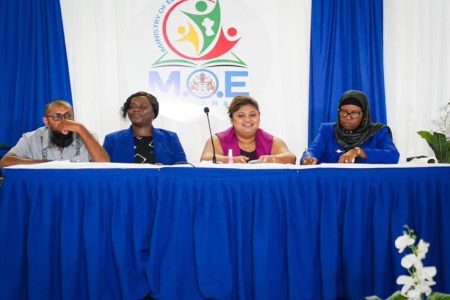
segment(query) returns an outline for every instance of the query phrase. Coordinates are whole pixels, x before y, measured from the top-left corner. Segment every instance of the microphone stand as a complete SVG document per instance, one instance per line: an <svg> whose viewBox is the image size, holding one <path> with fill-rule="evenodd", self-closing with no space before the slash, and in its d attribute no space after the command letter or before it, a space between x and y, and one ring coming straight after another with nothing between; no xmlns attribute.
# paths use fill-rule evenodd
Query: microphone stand
<svg viewBox="0 0 450 300"><path fill-rule="evenodd" d="M216 154L213 138L210 122L209 115L209 108L205 106L204 111L207 117L209 130L211 142L212 144L213 154L212 161L215 165L217 163Z"/></svg>

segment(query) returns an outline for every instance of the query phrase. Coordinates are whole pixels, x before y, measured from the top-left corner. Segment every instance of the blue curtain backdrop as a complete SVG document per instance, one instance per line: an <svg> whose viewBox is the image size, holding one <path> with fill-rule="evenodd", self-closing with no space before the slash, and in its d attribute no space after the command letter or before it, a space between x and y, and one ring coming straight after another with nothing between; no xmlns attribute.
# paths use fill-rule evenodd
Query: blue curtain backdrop
<svg viewBox="0 0 450 300"><path fill-rule="evenodd" d="M312 5L310 71L309 122L309 134L308 138L309 144L317 134L321 123L326 122L334 122L337 118L337 107L339 99L342 93L350 89L363 90L369 97L373 122L386 122L385 94L384 88L383 49L383 0L313 0Z"/></svg>
<svg viewBox="0 0 450 300"><path fill-rule="evenodd" d="M59 0L0 0L0 98L2 109L0 109L0 144L4 143L13 146L24 132L30 131L43 125L42 121L43 109L46 103L53 99L60 98L72 102L62 20Z"/></svg>

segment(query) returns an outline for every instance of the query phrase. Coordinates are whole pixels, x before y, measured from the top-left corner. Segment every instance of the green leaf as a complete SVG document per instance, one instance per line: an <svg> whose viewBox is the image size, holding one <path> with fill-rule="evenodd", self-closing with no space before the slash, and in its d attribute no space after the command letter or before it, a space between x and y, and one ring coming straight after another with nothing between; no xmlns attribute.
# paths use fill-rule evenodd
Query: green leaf
<svg viewBox="0 0 450 300"><path fill-rule="evenodd" d="M442 163L450 163L450 142L447 141L448 146L447 149L446 155L445 155L443 160Z"/></svg>
<svg viewBox="0 0 450 300"><path fill-rule="evenodd" d="M435 132L434 134L433 132L433 145L434 151L439 162L442 162L447 154L448 147L448 143L444 134Z"/></svg>
<svg viewBox="0 0 450 300"><path fill-rule="evenodd" d="M450 294L447 294L434 292L426 299L429 300L450 300ZM406 297L399 292L401 291L397 291L394 293L385 300L407 300L407 297ZM367 300L381 300L381 298L375 295L371 296L368 296L363 299Z"/></svg>
<svg viewBox="0 0 450 300"><path fill-rule="evenodd" d="M450 300L450 294L437 293L433 292L428 298L428 300Z"/></svg>
<svg viewBox="0 0 450 300"><path fill-rule="evenodd" d="M396 291L396 292L387 298L387 300L407 300L407 297L406 297L399 292L401 291Z"/></svg>
<svg viewBox="0 0 450 300"><path fill-rule="evenodd" d="M432 133L431 133L427 131L419 131L418 134L423 138L430 144L432 143L433 136Z"/></svg>
<svg viewBox="0 0 450 300"><path fill-rule="evenodd" d="M364 300L381 300L383 299L375 295L371 295L373 296L368 296L364 297Z"/></svg>
<svg viewBox="0 0 450 300"><path fill-rule="evenodd" d="M450 143L447 139L445 135L442 133L434 132L433 134L427 131L419 131L418 133L421 137L425 139L433 151L439 163L449 163L450 161Z"/></svg>

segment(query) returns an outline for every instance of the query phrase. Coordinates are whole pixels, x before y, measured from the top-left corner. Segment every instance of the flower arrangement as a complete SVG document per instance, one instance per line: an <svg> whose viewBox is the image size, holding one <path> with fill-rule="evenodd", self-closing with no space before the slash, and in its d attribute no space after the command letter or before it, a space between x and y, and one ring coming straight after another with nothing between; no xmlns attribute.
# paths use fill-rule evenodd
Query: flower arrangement
<svg viewBox="0 0 450 300"><path fill-rule="evenodd" d="M437 122L434 122L440 132L420 131L418 133L421 137L425 139L433 151L439 163L450 163L450 100L443 109L444 113Z"/></svg>
<svg viewBox="0 0 450 300"><path fill-rule="evenodd" d="M400 275L395 282L399 285L402 285L402 289L386 299L389 300L420 300L424 299L433 300L450 300L450 295L440 293L432 292L431 286L435 285L437 283L433 279L437 272L436 267L433 266L425 267L422 262L428 252L430 244L420 239L418 243L416 243L417 239L413 229L410 229L408 225L404 225L405 230L404 230L402 235L395 240L395 247L398 249L399 253L403 253L408 247L411 251L411 253L404 256L401 261L401 265L407 270L408 275ZM364 299L369 300L381 300L378 296L371 296Z"/></svg>
<svg viewBox="0 0 450 300"><path fill-rule="evenodd" d="M406 225L402 235L395 240L395 245L401 254L407 247L413 252L402 258L401 265L407 270L409 275L400 275L397 279L396 283L403 286L400 293L410 299L418 300L422 299L422 295L430 296L431 292L431 286L436 284L433 279L437 272L436 268L434 266L428 267L424 267L422 261L425 257L428 251L429 243L427 243L421 239L416 246L416 237L413 230Z"/></svg>

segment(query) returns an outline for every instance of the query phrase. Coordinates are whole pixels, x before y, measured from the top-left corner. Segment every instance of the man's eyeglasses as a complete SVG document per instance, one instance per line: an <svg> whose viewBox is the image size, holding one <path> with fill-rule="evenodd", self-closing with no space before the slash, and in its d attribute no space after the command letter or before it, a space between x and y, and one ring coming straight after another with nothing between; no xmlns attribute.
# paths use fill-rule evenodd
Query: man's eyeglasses
<svg viewBox="0 0 450 300"><path fill-rule="evenodd" d="M63 118L66 119L72 120L73 118L73 113L69 111L70 112L63 113L65 114L60 113L56 113L51 115L47 115L46 117L51 118L55 121L61 121Z"/></svg>
<svg viewBox="0 0 450 300"><path fill-rule="evenodd" d="M356 119L360 117L362 113L361 111L359 112L354 112L356 111L350 112L343 110L338 110L339 114L339 116L343 118L347 118L347 116L350 116L351 119Z"/></svg>

